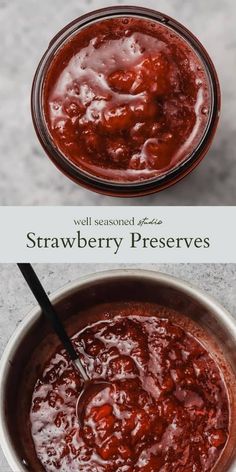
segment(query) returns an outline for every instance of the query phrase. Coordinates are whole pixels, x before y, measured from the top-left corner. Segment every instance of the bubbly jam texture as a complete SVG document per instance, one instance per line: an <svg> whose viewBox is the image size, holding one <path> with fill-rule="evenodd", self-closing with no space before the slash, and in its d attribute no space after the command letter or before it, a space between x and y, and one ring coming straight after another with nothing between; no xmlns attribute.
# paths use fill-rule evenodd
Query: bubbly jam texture
<svg viewBox="0 0 236 472"><path fill-rule="evenodd" d="M80 353L90 378L110 380L110 384L90 400L86 407L84 424L80 427L76 413L76 402L82 387L80 379L64 352L58 350L47 363L43 373L36 383L33 394L30 416L33 437L36 453L46 471L116 472L210 472L224 449L228 436L229 416L229 407L226 389L218 366L198 340L167 318L152 316L145 307L137 304L123 310L120 316L94 323L73 337L74 344Z"/></svg>
<svg viewBox="0 0 236 472"><path fill-rule="evenodd" d="M97 22L83 29L61 47L52 61L44 83L43 103L46 122L54 144L68 160L91 175L110 181L128 182L145 180L163 175L187 159L198 145L204 133L209 119L210 103L209 83L205 69L200 59L188 43L167 26L150 20L123 17L110 19Z"/></svg>

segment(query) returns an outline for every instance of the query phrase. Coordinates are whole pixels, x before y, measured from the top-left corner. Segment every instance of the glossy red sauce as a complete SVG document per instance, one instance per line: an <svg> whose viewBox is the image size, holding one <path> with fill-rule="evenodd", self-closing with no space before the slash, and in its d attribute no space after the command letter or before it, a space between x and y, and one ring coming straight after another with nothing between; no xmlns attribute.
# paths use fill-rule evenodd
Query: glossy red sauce
<svg viewBox="0 0 236 472"><path fill-rule="evenodd" d="M44 84L43 103L46 122L54 144L68 160L84 171L95 176L106 180L128 182L145 180L166 174L189 157L199 144L208 123L210 106L209 82L201 60L187 42L166 25L139 18L114 18L95 23L81 30L59 49L50 66Z"/></svg>
<svg viewBox="0 0 236 472"><path fill-rule="evenodd" d="M30 418L36 453L46 471L115 472L211 472L222 451L228 438L229 416L229 407L227 393L219 367L198 340L167 318L154 316L147 306L138 304L123 308L120 316L94 323L73 337L74 343L80 353L90 378L110 380L110 385L88 402L86 409L84 425L80 428L76 412L76 403L81 387L80 379L63 351L58 350L47 363L34 388Z"/></svg>

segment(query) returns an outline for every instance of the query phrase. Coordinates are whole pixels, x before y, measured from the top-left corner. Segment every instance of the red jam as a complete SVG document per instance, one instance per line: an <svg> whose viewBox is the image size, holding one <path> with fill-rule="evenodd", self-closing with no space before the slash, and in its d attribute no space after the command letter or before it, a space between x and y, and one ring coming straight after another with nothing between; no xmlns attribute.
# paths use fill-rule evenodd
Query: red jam
<svg viewBox="0 0 236 472"><path fill-rule="evenodd" d="M82 387L79 377L63 351L58 350L48 362L34 389L30 416L33 439L37 456L46 471L81 472L210 472L218 459L227 441L229 422L229 407L226 389L219 367L198 340L178 325L163 316L163 311L155 310L144 304L125 305L119 315L112 318L112 311L103 314L105 319L91 325L74 336L73 341L81 356L90 378L110 380L110 385L90 400L86 407L84 426L80 428L76 412L76 402Z"/></svg>
<svg viewBox="0 0 236 472"><path fill-rule="evenodd" d="M190 45L179 35L166 25L146 19L131 17L118 17L94 23L82 29L61 46L53 59L45 78L43 93L44 114L48 129L55 146L76 167L90 175L109 181L128 183L151 179L165 174L187 160L200 143L208 123L211 103L209 82L203 63Z"/></svg>

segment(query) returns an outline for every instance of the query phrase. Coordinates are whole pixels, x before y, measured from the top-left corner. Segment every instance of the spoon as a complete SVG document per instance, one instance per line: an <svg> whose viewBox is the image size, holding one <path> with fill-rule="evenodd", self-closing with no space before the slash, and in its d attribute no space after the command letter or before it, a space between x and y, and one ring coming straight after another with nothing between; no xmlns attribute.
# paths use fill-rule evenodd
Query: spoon
<svg viewBox="0 0 236 472"><path fill-rule="evenodd" d="M18 267L37 301L41 308L44 315L51 324L54 331L58 336L66 351L71 359L74 366L82 379L84 383L83 388L78 398L76 406L76 411L78 419L81 425L84 421L84 418L86 406L94 396L95 396L109 385L107 381L97 380L96 381L90 380L72 343L64 327L49 298L30 263L17 263Z"/></svg>

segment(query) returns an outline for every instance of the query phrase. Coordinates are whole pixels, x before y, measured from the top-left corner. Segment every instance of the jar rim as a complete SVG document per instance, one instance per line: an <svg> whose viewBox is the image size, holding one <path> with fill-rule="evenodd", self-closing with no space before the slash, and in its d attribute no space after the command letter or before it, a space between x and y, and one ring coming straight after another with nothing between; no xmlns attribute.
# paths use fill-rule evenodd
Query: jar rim
<svg viewBox="0 0 236 472"><path fill-rule="evenodd" d="M171 185L181 179L192 170L203 158L208 150L216 130L219 118L221 99L219 80L213 63L209 55L199 40L184 26L174 19L160 12L145 7L127 6L116 6L104 8L90 12L73 20L57 33L51 41L38 66L33 81L31 95L31 110L34 127L40 143L51 160L62 172L78 184L95 191L109 195L129 196L138 196L153 193ZM140 181L115 181L102 178L85 171L68 159L55 145L49 131L44 115L42 96L45 76L57 51L80 30L95 22L122 16L130 16L143 18L158 22L172 29L184 39L198 56L203 64L209 85L210 101L210 111L208 115L208 121L197 146L193 150L187 158L162 175Z"/></svg>

